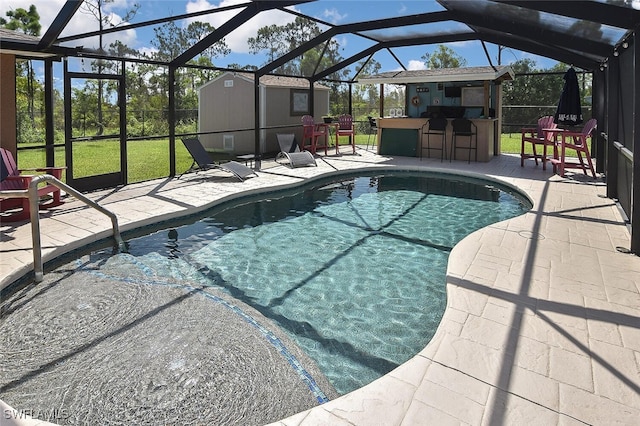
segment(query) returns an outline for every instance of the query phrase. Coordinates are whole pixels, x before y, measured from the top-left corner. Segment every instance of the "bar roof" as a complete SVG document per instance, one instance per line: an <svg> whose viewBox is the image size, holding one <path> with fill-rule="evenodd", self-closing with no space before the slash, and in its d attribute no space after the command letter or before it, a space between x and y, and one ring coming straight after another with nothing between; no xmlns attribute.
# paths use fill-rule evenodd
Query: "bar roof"
<svg viewBox="0 0 640 426"><path fill-rule="evenodd" d="M489 66L487 67L447 68L423 70L409 70L386 72L370 76L358 78L358 83L365 84L397 84L416 83L439 82L481 81L498 81L513 80L515 75L511 67L507 66L493 67Z"/></svg>

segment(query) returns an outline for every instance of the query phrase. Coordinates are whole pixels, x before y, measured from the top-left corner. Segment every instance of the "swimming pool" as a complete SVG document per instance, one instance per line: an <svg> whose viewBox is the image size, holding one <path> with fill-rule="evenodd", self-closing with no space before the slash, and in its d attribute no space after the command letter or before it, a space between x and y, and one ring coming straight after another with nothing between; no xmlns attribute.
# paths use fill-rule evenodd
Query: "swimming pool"
<svg viewBox="0 0 640 426"><path fill-rule="evenodd" d="M477 229L524 213L530 206L520 197L486 182L450 176L404 173L341 177L339 181L325 181L297 190L244 199L235 206L219 206L207 217L190 224L166 229L128 242L130 253L112 255L106 251L96 253L66 269L91 273L97 279L107 276L143 282L153 275L152 285L177 286L197 283L205 289L217 289L252 308L280 326L318 365L340 394L363 385L386 373L414 355L428 343L436 329L445 307L445 273L449 250L462 238Z"/></svg>
<svg viewBox="0 0 640 426"><path fill-rule="evenodd" d="M248 200L237 206L214 212L206 219L130 242L129 253L136 256L160 253L166 259L179 259L198 269L197 280L223 289L277 323L317 362L339 393L349 392L385 374L417 353L433 336L445 308L445 273L449 251L464 236L487 225L522 214L530 207L522 198L486 182L458 177L404 173L347 178L264 199ZM176 272L175 262L164 261L152 264L179 279L194 278L191 270Z"/></svg>

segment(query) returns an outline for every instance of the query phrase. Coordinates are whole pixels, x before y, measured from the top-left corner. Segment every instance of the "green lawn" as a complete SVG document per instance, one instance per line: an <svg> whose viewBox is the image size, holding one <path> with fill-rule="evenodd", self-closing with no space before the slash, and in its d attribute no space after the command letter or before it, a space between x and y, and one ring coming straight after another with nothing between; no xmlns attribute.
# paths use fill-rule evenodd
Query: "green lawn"
<svg viewBox="0 0 640 426"><path fill-rule="evenodd" d="M501 149L502 153L520 154L521 148L521 133L514 133L510 134L502 134L501 143ZM566 151L566 156L571 157L576 157L576 151L568 148ZM526 144L525 148L525 152L532 155L531 144ZM553 154L550 151L549 154Z"/></svg>
<svg viewBox="0 0 640 426"><path fill-rule="evenodd" d="M168 139L155 140L131 141L127 143L128 173L128 182L133 183L168 176L169 172L169 144ZM76 178L113 172L119 170L120 152L118 144L111 141L88 141L75 144L73 152L74 174ZM23 150L18 152L18 166L22 169L42 167L46 162L44 149L37 149L33 150ZM187 170L192 164L192 158L181 143L176 143L176 170L178 174ZM55 166L65 166L64 148L60 147L55 149Z"/></svg>
<svg viewBox="0 0 640 426"><path fill-rule="evenodd" d="M127 143L128 168L128 182L131 183L169 176L169 144L168 139L156 140L131 141ZM76 177L88 176L112 172L119 170L119 150L117 142L109 141L89 141L78 143L74 147L74 171ZM41 167L45 164L45 156L44 149L20 150L18 160L19 167L23 169ZM192 158L181 143L176 143L176 172L179 174L187 170L192 164ZM521 137L520 133L502 134L502 152L519 154ZM55 165L64 167L65 161L63 148L57 148L55 152ZM366 145L369 134L356 134L356 145ZM212 157L216 160L231 159L227 154L223 158L212 152ZM347 144L348 139L344 137L340 139L340 145Z"/></svg>
<svg viewBox="0 0 640 426"><path fill-rule="evenodd" d="M501 151L504 153L508 153L519 154L521 149L521 133L513 133L511 134L502 134L501 141Z"/></svg>

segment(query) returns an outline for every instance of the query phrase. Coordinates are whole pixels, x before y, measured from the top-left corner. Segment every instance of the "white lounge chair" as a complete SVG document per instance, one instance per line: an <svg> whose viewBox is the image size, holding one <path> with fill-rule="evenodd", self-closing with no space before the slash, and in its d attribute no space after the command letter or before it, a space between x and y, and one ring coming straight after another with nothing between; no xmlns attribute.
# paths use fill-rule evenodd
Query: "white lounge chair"
<svg viewBox="0 0 640 426"><path fill-rule="evenodd" d="M314 156L308 151L300 151L298 144L295 139L295 134L276 134L281 151L277 155L275 161L280 164L286 164L293 168L304 166L317 166Z"/></svg>

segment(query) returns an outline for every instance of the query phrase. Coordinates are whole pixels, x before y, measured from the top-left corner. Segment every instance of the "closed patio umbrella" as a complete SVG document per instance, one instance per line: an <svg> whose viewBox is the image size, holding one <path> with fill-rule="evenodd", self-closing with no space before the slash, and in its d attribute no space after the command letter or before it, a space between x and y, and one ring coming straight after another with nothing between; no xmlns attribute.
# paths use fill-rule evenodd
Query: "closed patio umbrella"
<svg viewBox="0 0 640 426"><path fill-rule="evenodd" d="M563 89L554 118L555 122L560 125L567 125L571 126L579 124L583 122L583 118L582 114L579 87L576 73L573 67L572 67L567 70L563 78L565 80Z"/></svg>

